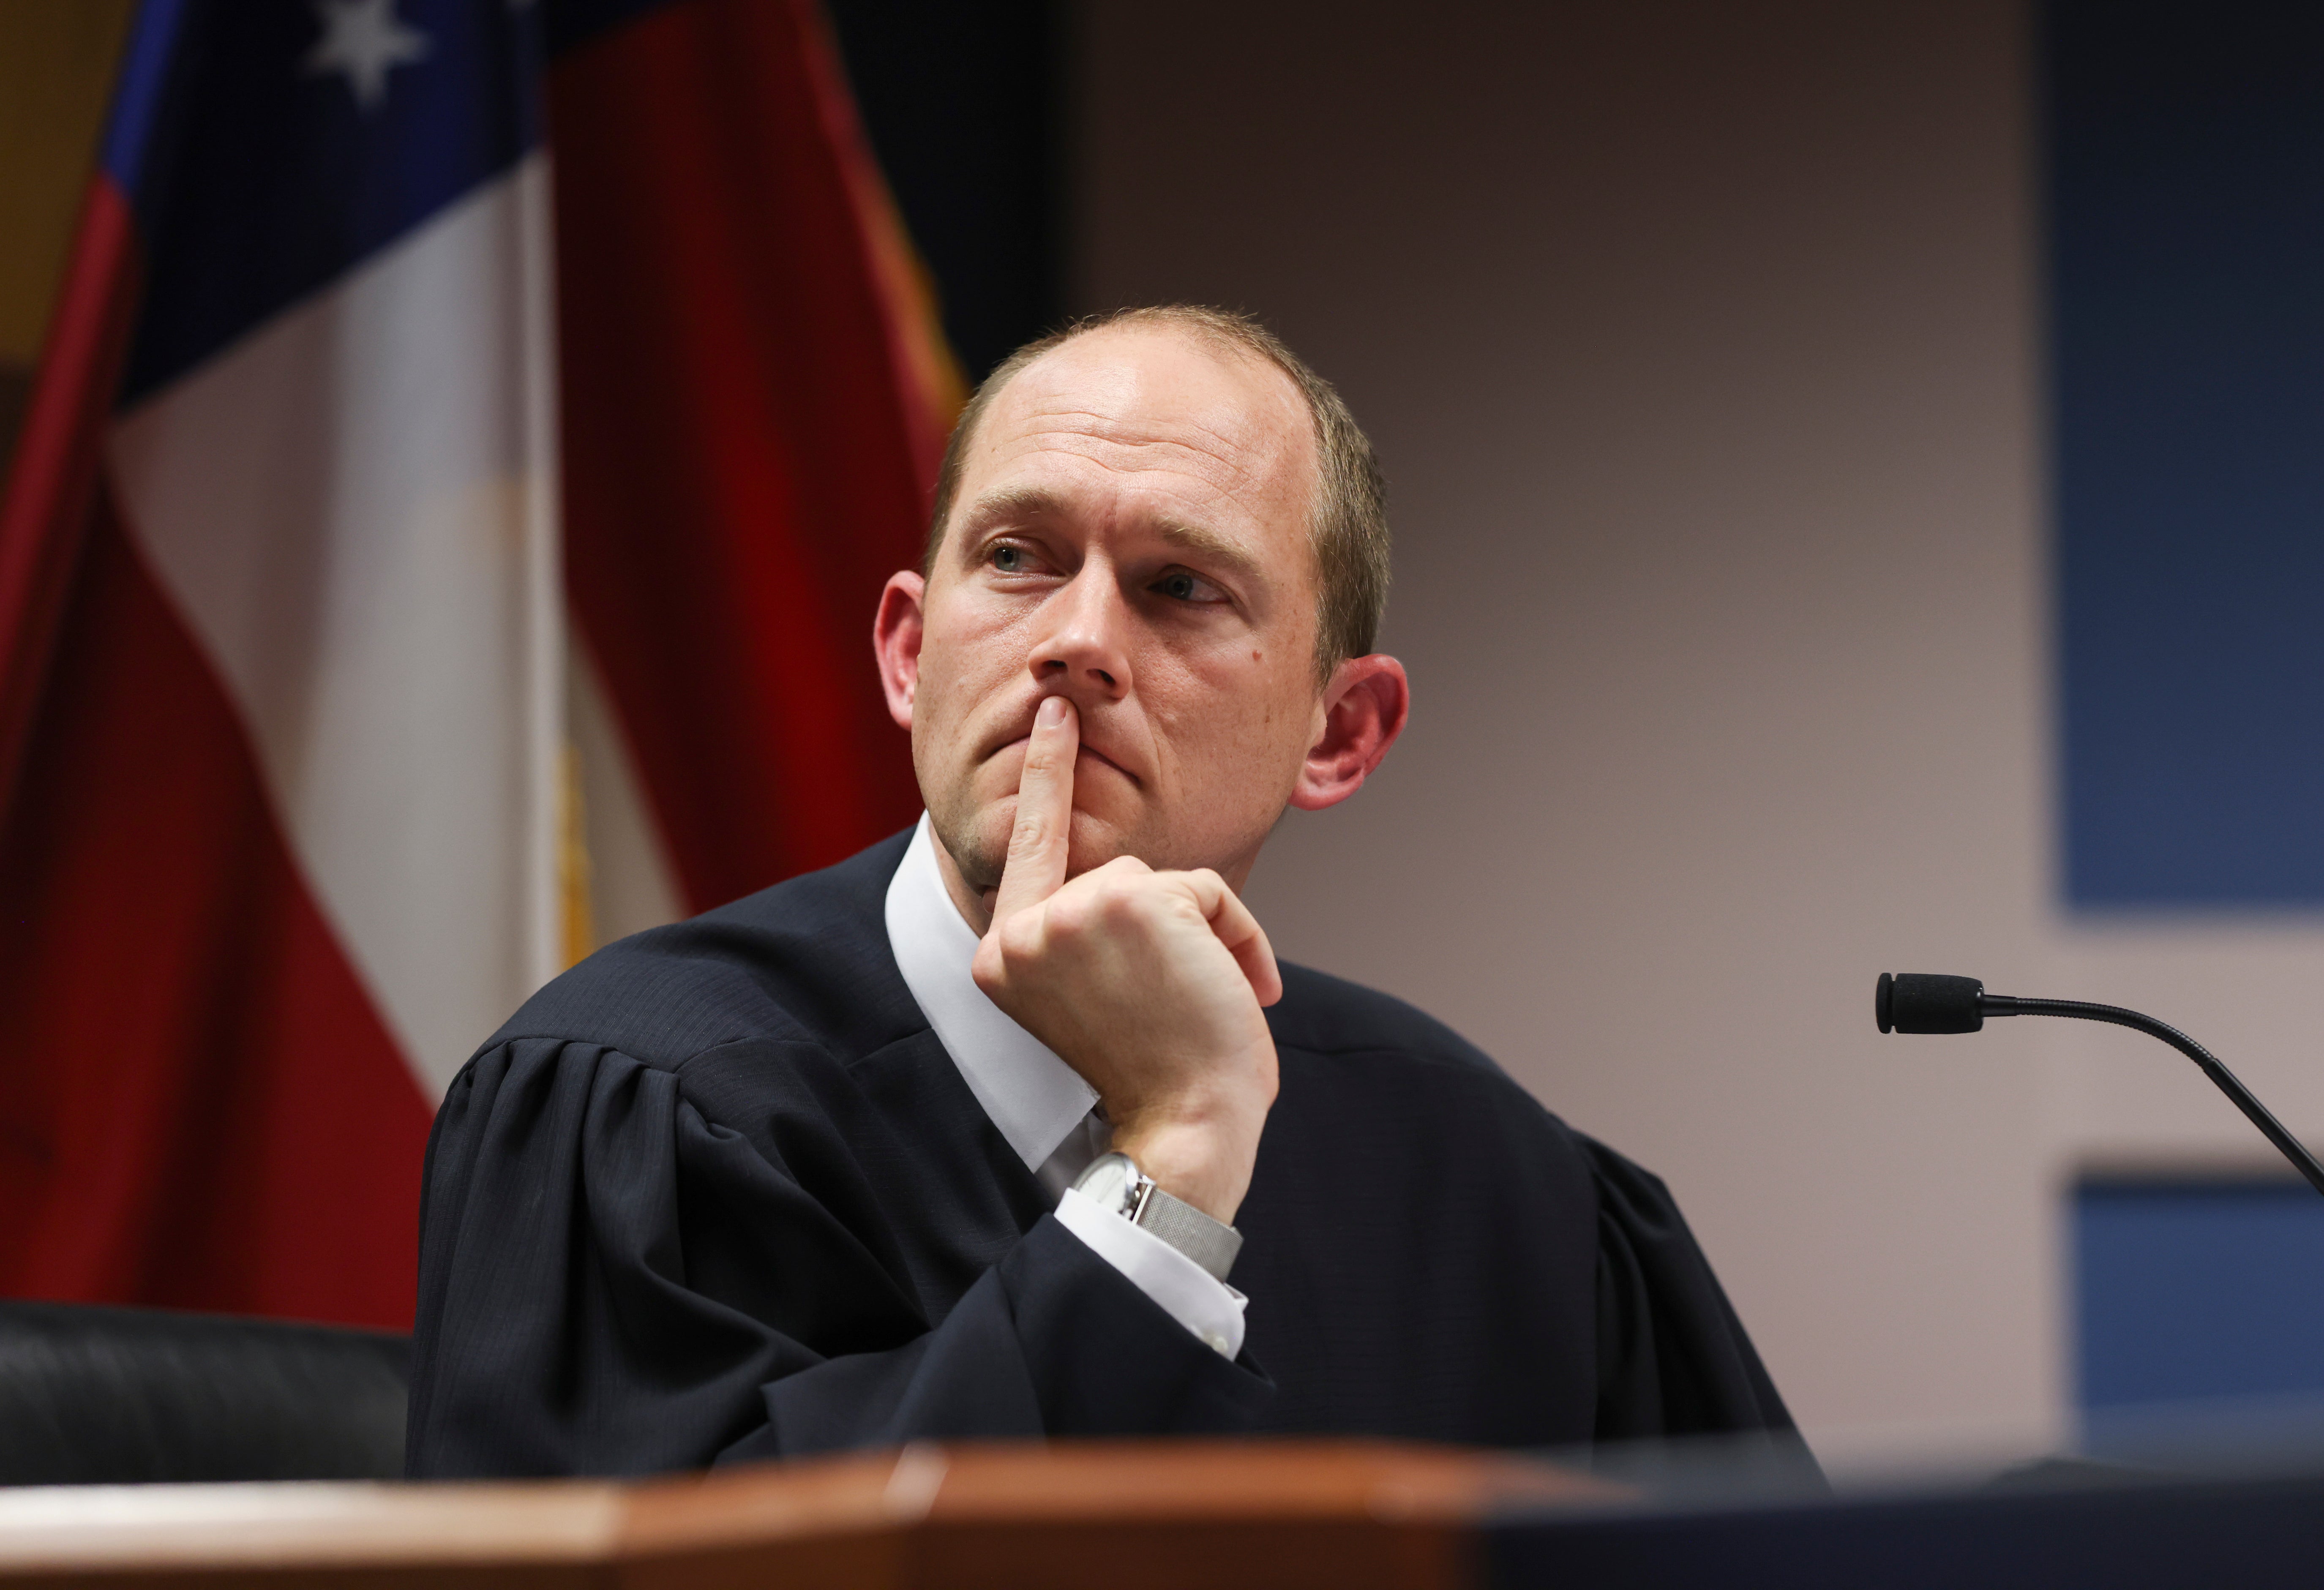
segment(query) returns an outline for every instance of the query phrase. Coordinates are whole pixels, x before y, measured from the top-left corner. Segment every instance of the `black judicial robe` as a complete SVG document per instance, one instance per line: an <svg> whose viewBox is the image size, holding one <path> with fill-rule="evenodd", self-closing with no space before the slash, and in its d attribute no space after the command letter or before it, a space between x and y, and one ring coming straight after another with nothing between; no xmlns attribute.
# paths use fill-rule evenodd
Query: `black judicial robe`
<svg viewBox="0 0 2324 1590"><path fill-rule="evenodd" d="M831 868L602 950L533 997L456 1077L438 1113L427 1160L407 1462L414 1476L634 1474L921 1438L1247 1432L1347 1433L1511 1446L1790 1428L1783 1404L1661 1181L1563 1123L1449 1029L1388 996L1286 964L1285 998L1268 1012L1281 1078L1238 1225L1247 1239L1231 1280L1250 1297L1244 1353L1229 1363L1055 1222L1049 1197L991 1125L905 986L886 940L883 899L908 833Z"/></svg>

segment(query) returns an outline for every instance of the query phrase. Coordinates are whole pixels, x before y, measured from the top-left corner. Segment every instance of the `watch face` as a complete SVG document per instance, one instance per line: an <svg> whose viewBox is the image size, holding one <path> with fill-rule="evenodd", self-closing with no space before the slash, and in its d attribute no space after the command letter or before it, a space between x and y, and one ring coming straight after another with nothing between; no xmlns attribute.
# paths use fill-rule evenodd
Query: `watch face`
<svg viewBox="0 0 2324 1590"><path fill-rule="evenodd" d="M1074 1183L1075 1189L1110 1211L1120 1212L1127 1206L1131 1189L1139 1178L1137 1169L1129 1157L1120 1153L1107 1153L1093 1162Z"/></svg>

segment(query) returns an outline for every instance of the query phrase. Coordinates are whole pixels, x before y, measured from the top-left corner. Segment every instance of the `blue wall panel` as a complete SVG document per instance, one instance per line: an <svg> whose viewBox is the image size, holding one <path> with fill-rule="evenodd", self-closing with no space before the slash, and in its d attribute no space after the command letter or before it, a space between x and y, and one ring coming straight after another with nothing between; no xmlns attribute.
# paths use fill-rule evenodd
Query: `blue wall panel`
<svg viewBox="0 0 2324 1590"><path fill-rule="evenodd" d="M2324 1199L2302 1182L2087 1183L2076 1191L2073 1227L2080 1406L2093 1410L2192 1399L2311 1397L2324 1392Z"/></svg>
<svg viewBox="0 0 2324 1590"><path fill-rule="evenodd" d="M2048 7L2044 52L2050 221L2052 444L2066 898L2079 908L2307 908L2324 905L2324 6L2235 0L2072 0Z"/></svg>

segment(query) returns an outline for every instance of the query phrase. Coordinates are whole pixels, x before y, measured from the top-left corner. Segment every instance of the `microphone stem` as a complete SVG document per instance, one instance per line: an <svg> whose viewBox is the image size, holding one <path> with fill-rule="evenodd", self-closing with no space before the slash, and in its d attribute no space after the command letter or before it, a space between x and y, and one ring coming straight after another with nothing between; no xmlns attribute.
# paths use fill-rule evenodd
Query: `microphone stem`
<svg viewBox="0 0 2324 1590"><path fill-rule="evenodd" d="M2324 1167L2213 1054L2188 1035L2160 1021L2121 1007L2080 1002L1979 994L1980 1013L1987 1017L2033 1015L2080 1019L2127 1027L2163 1041L2192 1059L2319 1193L2324 1193Z"/></svg>

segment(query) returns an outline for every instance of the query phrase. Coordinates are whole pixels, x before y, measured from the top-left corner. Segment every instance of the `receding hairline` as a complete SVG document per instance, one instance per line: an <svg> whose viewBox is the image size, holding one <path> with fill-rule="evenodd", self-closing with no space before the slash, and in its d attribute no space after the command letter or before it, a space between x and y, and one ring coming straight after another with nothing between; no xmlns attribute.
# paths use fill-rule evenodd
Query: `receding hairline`
<svg viewBox="0 0 2324 1590"><path fill-rule="evenodd" d="M1173 337L1204 348L1221 366L1258 368L1274 377L1296 421L1293 429L1305 443L1309 476L1305 513L1311 522L1325 487L1318 417L1297 379L1269 356L1200 320L1159 317L1125 318L1071 330L1014 369L1001 367L1000 384L980 392L964 419L970 428L958 442L963 455L962 476L967 473L968 457L991 414L1024 376L1054 356L1110 334ZM935 558L954 522L963 519L971 504L957 495L946 505L945 521L928 540L924 554L922 574L932 573ZM1176 525L1191 541L1215 541L1217 533L1196 524ZM982 494L975 501L982 504L1010 495L1010 487L999 494Z"/></svg>
<svg viewBox="0 0 2324 1590"><path fill-rule="evenodd" d="M1308 475L1308 514L1315 511L1315 499L1323 491L1323 454L1314 411L1291 372L1261 352L1196 320L1122 319L1068 333L1012 370L1001 366L1001 384L979 393L965 419L970 430L962 439L962 477L969 472L969 454L993 413L1024 378L1056 356L1111 334L1129 337L1161 337L1196 346L1224 368L1248 367L1275 377L1277 396L1287 400L1292 427L1306 447ZM944 533L947 538L967 505L956 495L945 514ZM936 539L929 537L928 556L935 556Z"/></svg>

